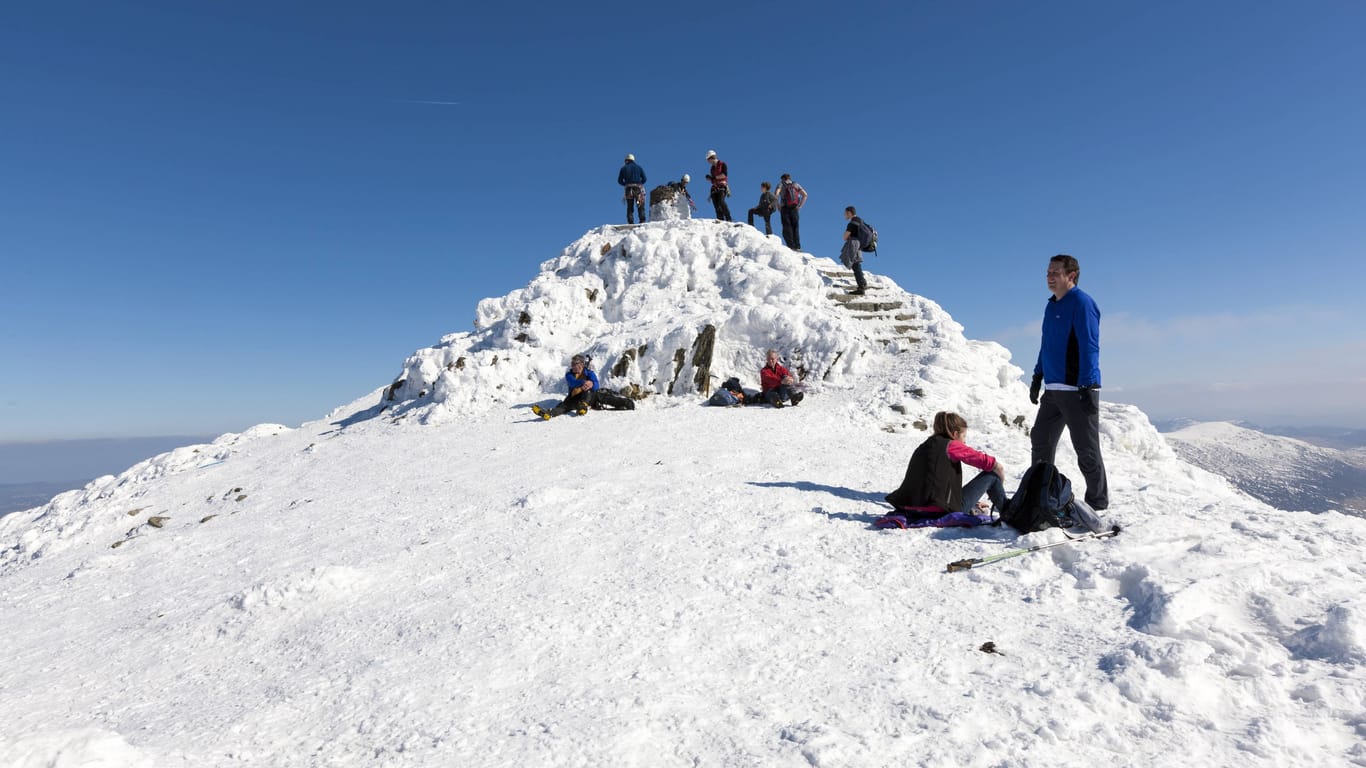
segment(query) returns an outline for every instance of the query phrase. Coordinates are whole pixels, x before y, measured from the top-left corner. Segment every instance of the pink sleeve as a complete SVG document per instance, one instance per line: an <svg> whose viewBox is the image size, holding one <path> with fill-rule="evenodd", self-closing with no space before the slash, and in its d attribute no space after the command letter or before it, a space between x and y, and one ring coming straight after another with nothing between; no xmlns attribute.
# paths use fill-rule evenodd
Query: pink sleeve
<svg viewBox="0 0 1366 768"><path fill-rule="evenodd" d="M957 440L950 440L947 449L947 454L951 460L964 463L983 471L991 471L994 467L996 462L993 457L969 447Z"/></svg>

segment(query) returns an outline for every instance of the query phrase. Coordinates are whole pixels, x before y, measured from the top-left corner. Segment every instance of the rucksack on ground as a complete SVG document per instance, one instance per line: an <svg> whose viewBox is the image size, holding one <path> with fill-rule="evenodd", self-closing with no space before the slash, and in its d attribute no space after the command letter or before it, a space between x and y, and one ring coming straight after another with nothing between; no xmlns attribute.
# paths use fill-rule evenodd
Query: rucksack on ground
<svg viewBox="0 0 1366 768"><path fill-rule="evenodd" d="M877 240L878 236L876 230L867 222L861 218L857 218L858 234L858 238L860 242L860 251L867 252L875 252L877 249Z"/></svg>
<svg viewBox="0 0 1366 768"><path fill-rule="evenodd" d="M1077 524L1073 512L1073 494L1071 482L1050 463L1041 461L1026 471L1017 490L1001 513L1001 520L1022 533L1029 533L1054 527L1070 528Z"/></svg>

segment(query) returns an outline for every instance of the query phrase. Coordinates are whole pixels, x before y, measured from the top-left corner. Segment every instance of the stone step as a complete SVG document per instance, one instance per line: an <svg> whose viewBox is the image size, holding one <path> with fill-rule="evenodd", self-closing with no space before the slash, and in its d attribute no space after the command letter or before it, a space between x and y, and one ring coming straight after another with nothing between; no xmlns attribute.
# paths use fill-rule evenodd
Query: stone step
<svg viewBox="0 0 1366 768"><path fill-rule="evenodd" d="M856 312L879 313L883 313L898 309L903 306L901 302L887 302L867 301L865 297L849 297L854 300L842 302L844 308Z"/></svg>
<svg viewBox="0 0 1366 768"><path fill-rule="evenodd" d="M870 288L862 296L845 292L831 292L827 294L827 298L839 303L864 302L878 299L876 288ZM898 309L904 307L903 303L899 301L895 301L896 306L894 308Z"/></svg>
<svg viewBox="0 0 1366 768"><path fill-rule="evenodd" d="M893 314L885 312L879 313L867 313L852 311L851 309L851 313L861 318L868 319L877 319L889 322L911 322L918 321L922 319L919 315L902 313Z"/></svg>

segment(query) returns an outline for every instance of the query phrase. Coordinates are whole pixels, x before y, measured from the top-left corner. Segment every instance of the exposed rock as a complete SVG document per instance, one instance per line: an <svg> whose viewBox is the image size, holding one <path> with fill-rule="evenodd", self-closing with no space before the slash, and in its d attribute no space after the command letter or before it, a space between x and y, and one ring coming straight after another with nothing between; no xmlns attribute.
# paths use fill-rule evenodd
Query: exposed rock
<svg viewBox="0 0 1366 768"><path fill-rule="evenodd" d="M167 516L153 516L148 518L147 523L149 525L156 528L163 528L165 521L171 519Z"/></svg>
<svg viewBox="0 0 1366 768"><path fill-rule="evenodd" d="M692 360L694 368L694 383L698 391L707 396L710 392L710 371L717 329L713 324L707 324L699 335L693 346Z"/></svg>

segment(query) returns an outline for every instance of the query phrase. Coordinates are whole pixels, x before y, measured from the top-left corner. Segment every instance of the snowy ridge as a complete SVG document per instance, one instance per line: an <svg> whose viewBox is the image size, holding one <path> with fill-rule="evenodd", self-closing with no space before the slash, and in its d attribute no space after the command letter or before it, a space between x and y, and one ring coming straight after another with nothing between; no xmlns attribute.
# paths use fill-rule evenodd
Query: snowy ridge
<svg viewBox="0 0 1366 768"><path fill-rule="evenodd" d="M997 766L1366 766L1365 519L1276 511L1179 458L1136 407L1102 403L1102 443L1120 537L1053 549L962 573L945 573L947 562L1058 539L1056 530L1017 537L1007 530L870 531L934 411L951 407L970 421L968 442L1000 458L1015 485L1028 460L1030 408L1019 372L1000 345L970 340L942 309L883 280L862 310L831 296L843 278L828 260L775 253L738 227L696 222L672 233L677 258L592 259L592 232L523 290L481 306L479 328L412 356L387 411L371 396L294 430L269 425L162 456L0 522L0 624L11 628L0 687L0 765L207 766ZM706 408L672 367L674 352L633 364L618 380L650 391L636 411L539 421L512 404L558 396L565 356L597 344L601 361L632 345L687 346L699 323L716 323L718 341L738 348L713 358L709 375L755 376L765 343L803 354L811 394L799 408ZM726 276L748 280L714 305L695 299ZM777 296L794 324L759 330ZM642 286L609 288L618 269L638 270ZM1058 462L1081 490L1073 455L1064 444ZM670 242L663 226L640 233L640 242ZM722 265L739 245L755 264ZM601 280L600 306L579 292Z"/></svg>
<svg viewBox="0 0 1366 768"><path fill-rule="evenodd" d="M1165 435L1182 458L1230 480L1236 486L1255 497L1280 509L1320 512L1331 509L1366 517L1366 472L1348 453L1312 445L1299 439L1269 434L1228 422L1195 423Z"/></svg>
<svg viewBox="0 0 1366 768"><path fill-rule="evenodd" d="M83 533L89 535L88 527L95 525L99 535L108 535L109 526L130 522L128 516L121 519L108 513L116 505L132 505L162 478L225 462L242 443L290 431L287 426L263 423L240 433L224 434L208 445L184 446L143 461L116 476L108 475L93 480L82 489L59 494L42 507L0 518L0 575L12 567L62 550L73 537Z"/></svg>

